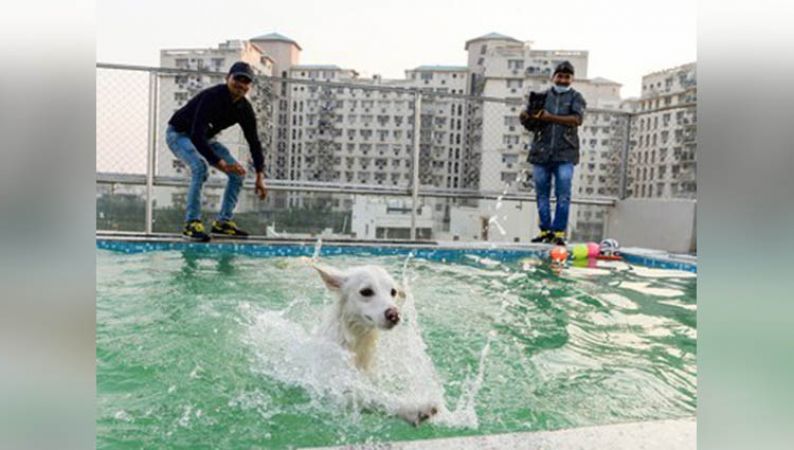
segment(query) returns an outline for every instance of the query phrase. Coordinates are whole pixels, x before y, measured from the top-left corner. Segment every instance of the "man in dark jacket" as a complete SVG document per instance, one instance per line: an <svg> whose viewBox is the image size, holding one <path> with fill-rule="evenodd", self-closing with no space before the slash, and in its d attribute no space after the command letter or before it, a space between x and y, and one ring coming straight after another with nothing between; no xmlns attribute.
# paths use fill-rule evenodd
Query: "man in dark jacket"
<svg viewBox="0 0 794 450"><path fill-rule="evenodd" d="M573 81L574 69L570 62L564 61L556 66L553 75L553 85L547 92L544 108L531 117L545 123L534 135L529 154L529 161L532 165L540 224L540 234L531 240L536 243L541 242L564 245L568 220L574 165L579 163L579 140L577 128L582 124L586 103L582 95L570 86ZM556 209L553 222L551 217L550 198L552 177L554 181L556 200ZM528 111L522 111L522 122L528 118Z"/></svg>
<svg viewBox="0 0 794 450"><path fill-rule="evenodd" d="M251 154L256 172L255 192L260 199L265 199L267 194L263 178L264 159L256 128L256 118L251 103L245 98L255 77L252 67L244 62L235 62L230 69L225 82L201 91L171 117L166 134L166 141L172 152L187 165L192 175L188 193L183 237L188 240L207 242L211 238L205 231L200 217L201 189L208 176L208 163L225 173L229 178L223 197L221 209L211 229L213 235L241 238L247 237L248 233L240 229L231 219L246 172L245 168L235 160L228 149L213 138L222 130L236 124L241 126Z"/></svg>

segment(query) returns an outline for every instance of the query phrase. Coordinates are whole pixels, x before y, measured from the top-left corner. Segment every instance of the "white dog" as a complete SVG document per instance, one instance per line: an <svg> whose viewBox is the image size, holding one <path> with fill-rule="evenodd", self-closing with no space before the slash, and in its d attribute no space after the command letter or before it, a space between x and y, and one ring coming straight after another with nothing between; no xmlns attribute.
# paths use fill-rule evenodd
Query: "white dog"
<svg viewBox="0 0 794 450"><path fill-rule="evenodd" d="M363 266L351 268L343 271L329 267L314 265L329 290L337 295L338 301L334 304L322 331L327 337L352 353L355 366L366 373L370 371L377 346L379 330L390 330L400 323L400 312L397 305L398 300L405 298L405 293L384 268L376 266ZM431 402L423 405L403 405L396 413L411 423L417 425L438 412L438 407Z"/></svg>

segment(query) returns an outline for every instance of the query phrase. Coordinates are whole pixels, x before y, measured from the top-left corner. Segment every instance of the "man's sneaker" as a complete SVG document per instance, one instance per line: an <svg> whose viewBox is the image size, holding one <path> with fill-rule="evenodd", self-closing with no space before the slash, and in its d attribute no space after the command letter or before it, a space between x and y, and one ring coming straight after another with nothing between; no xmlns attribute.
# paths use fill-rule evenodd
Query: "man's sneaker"
<svg viewBox="0 0 794 450"><path fill-rule="evenodd" d="M532 243L548 243L552 237L552 233L550 231L546 230L541 230L540 234L531 240Z"/></svg>
<svg viewBox="0 0 794 450"><path fill-rule="evenodd" d="M250 234L237 227L236 223L230 220L221 221L215 220L213 224L211 231L213 235L236 238L247 238Z"/></svg>
<svg viewBox="0 0 794 450"><path fill-rule="evenodd" d="M565 240L565 232L563 231L555 231L552 236L550 240L550 242L556 245L566 245Z"/></svg>
<svg viewBox="0 0 794 450"><path fill-rule="evenodd" d="M207 242L211 239L209 235L204 232L203 223L199 220L193 220L186 223L182 233L183 239L199 242Z"/></svg>

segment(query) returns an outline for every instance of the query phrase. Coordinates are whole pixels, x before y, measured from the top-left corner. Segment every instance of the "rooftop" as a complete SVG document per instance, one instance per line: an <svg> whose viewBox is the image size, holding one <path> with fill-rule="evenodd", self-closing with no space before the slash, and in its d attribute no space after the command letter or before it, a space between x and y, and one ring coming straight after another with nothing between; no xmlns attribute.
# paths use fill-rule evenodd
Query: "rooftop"
<svg viewBox="0 0 794 450"><path fill-rule="evenodd" d="M494 32L482 36L466 41L465 45L465 49L468 50L469 45L474 42L484 40L508 40L520 43L522 42L518 40L509 36Z"/></svg>
<svg viewBox="0 0 794 450"><path fill-rule="evenodd" d="M464 72L468 70L467 66L440 65L439 65L421 65L413 69L409 69L409 71L447 71Z"/></svg>
<svg viewBox="0 0 794 450"><path fill-rule="evenodd" d="M592 79L589 81L593 84L610 84L615 85L622 86L622 84L618 82L601 77L596 77Z"/></svg>
<svg viewBox="0 0 794 450"><path fill-rule="evenodd" d="M303 50L298 43L292 39L278 33L274 32L251 38L250 41L278 41L290 43L294 44L299 50Z"/></svg>
<svg viewBox="0 0 794 450"><path fill-rule="evenodd" d="M295 65L290 68L293 70L344 70L337 65L329 64L304 64L302 65Z"/></svg>

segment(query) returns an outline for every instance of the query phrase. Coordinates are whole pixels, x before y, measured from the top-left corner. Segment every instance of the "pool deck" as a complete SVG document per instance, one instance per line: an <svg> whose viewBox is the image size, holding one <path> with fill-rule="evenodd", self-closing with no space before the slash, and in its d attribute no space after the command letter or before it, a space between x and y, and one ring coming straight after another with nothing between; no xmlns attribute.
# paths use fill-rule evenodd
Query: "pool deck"
<svg viewBox="0 0 794 450"><path fill-rule="evenodd" d="M467 437L433 439L384 443L375 443L334 447L323 447L324 450L333 449L337 450L346 449L357 450L370 449L384 450L388 449L413 450L496 450L510 449L587 450L591 449L626 450L680 450L696 448L696 421L694 417L689 418L618 424L548 431L512 433Z"/></svg>
<svg viewBox="0 0 794 450"><path fill-rule="evenodd" d="M292 247L313 249L319 239L274 238L255 236L242 240L238 239L218 238L209 243L184 242L180 234L168 233L157 233L147 234L136 232L101 232L96 233L97 246L101 248L131 251L197 249L210 249L242 251L248 253L264 255L258 248L268 247L285 248ZM443 241L374 240L322 239L322 248L333 247L343 250L362 247L388 249L393 251L416 249L432 251L450 250L455 251L496 252L525 253L529 256L545 255L553 246L549 244ZM682 270L697 273L697 256L674 254L665 251L631 247L621 248L621 252L626 262L657 268ZM285 251L278 251L277 255L283 255ZM570 248L577 243L569 243Z"/></svg>

